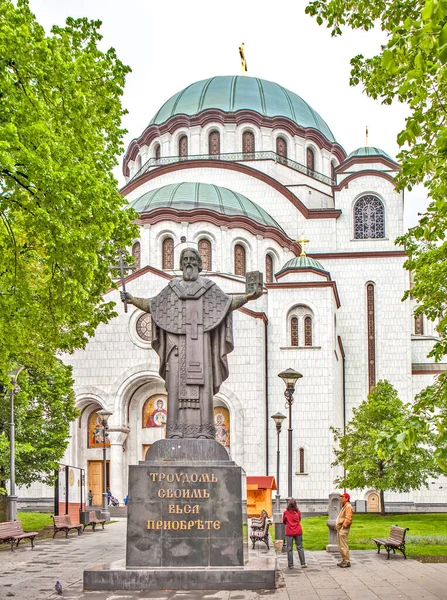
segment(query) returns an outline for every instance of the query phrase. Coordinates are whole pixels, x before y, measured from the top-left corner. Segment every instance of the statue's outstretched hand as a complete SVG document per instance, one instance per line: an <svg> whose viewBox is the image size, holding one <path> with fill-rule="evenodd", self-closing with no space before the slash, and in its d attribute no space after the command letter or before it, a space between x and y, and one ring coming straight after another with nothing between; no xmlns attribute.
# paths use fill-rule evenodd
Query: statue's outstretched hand
<svg viewBox="0 0 447 600"><path fill-rule="evenodd" d="M261 296L262 296L263 291L262 289L262 285L254 290L246 294L247 301L255 300Z"/></svg>
<svg viewBox="0 0 447 600"><path fill-rule="evenodd" d="M121 300L122 302L126 302L128 304L133 304L133 296L128 292L121 291L120 294Z"/></svg>

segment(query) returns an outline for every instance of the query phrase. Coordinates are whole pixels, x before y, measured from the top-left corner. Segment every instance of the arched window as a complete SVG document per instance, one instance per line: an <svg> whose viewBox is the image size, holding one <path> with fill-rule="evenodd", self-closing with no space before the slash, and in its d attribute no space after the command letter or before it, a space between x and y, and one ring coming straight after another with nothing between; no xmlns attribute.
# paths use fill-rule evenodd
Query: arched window
<svg viewBox="0 0 447 600"><path fill-rule="evenodd" d="M249 154L248 158L254 158L255 146L255 137L253 131L244 131L242 137L242 152L245 154Z"/></svg>
<svg viewBox="0 0 447 600"><path fill-rule="evenodd" d="M290 324L291 340L291 346L299 347L298 346L298 318L296 317L292 317L291 320Z"/></svg>
<svg viewBox="0 0 447 600"><path fill-rule="evenodd" d="M188 139L186 135L182 135L179 139L179 146L178 153L180 157L187 157L188 155Z"/></svg>
<svg viewBox="0 0 447 600"><path fill-rule="evenodd" d="M276 152L279 158L278 157L278 162L284 162L286 161L281 161L281 158L286 159L287 159L287 141L282 137L280 136L276 138Z"/></svg>
<svg viewBox="0 0 447 600"><path fill-rule="evenodd" d="M355 203L354 210L354 235L355 239L370 239L385 238L385 222L384 207L381 201L375 196L369 195L361 198Z"/></svg>
<svg viewBox="0 0 447 600"><path fill-rule="evenodd" d="M334 183L336 182L336 165L332 160L331 165L331 177Z"/></svg>
<svg viewBox="0 0 447 600"><path fill-rule="evenodd" d="M234 250L234 270L235 274L241 276L245 276L246 272L246 256L245 249L241 244L236 244Z"/></svg>
<svg viewBox="0 0 447 600"><path fill-rule="evenodd" d="M304 330L305 346L312 346L312 319L310 316L306 316L304 320Z"/></svg>
<svg viewBox="0 0 447 600"><path fill-rule="evenodd" d="M199 240L198 245L198 250L200 255L202 259L202 268L209 271L212 270L212 249L210 241L204 238Z"/></svg>
<svg viewBox="0 0 447 600"><path fill-rule="evenodd" d="M141 246L139 241L135 242L132 248L132 255L135 261L135 270L139 270L141 267Z"/></svg>
<svg viewBox="0 0 447 600"><path fill-rule="evenodd" d="M308 169L308 173L312 175L315 170L315 156L314 152L312 148L308 147L306 150L306 165Z"/></svg>
<svg viewBox="0 0 447 600"><path fill-rule="evenodd" d="M155 147L155 153L154 155L156 160L159 160L161 156L161 148L160 144L157 144Z"/></svg>
<svg viewBox="0 0 447 600"><path fill-rule="evenodd" d="M209 133L209 154L212 155L220 155L220 132L216 130L213 131Z"/></svg>
<svg viewBox="0 0 447 600"><path fill-rule="evenodd" d="M424 331L423 330L423 315L415 315L414 320L414 331L415 335L423 335Z"/></svg>
<svg viewBox="0 0 447 600"><path fill-rule="evenodd" d="M299 473L303 474L304 472L305 474L305 452L303 447L299 448L298 465Z"/></svg>
<svg viewBox="0 0 447 600"><path fill-rule="evenodd" d="M273 282L273 259L271 255L267 254L265 258L265 266L266 278L266 282Z"/></svg>
<svg viewBox="0 0 447 600"><path fill-rule="evenodd" d="M162 249L162 269L174 269L174 240L169 237L163 240Z"/></svg>

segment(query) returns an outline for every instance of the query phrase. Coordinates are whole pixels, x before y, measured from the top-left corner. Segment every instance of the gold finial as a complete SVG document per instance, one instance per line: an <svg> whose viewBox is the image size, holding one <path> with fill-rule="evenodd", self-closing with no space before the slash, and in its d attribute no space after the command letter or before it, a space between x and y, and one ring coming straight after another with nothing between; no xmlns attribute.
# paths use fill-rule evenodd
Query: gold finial
<svg viewBox="0 0 447 600"><path fill-rule="evenodd" d="M247 68L247 63L245 58L244 43L242 43L239 47L239 52L241 60L241 62L242 76L243 74L244 76L248 69Z"/></svg>
<svg viewBox="0 0 447 600"><path fill-rule="evenodd" d="M369 133L368 128L368 126L366 126L366 147L370 146L369 145L368 138Z"/></svg>
<svg viewBox="0 0 447 600"><path fill-rule="evenodd" d="M301 248L301 252L300 257L305 257L306 255L305 248L306 246L309 242L309 240L305 238L304 233L300 236L302 237L298 240L296 241L300 244Z"/></svg>

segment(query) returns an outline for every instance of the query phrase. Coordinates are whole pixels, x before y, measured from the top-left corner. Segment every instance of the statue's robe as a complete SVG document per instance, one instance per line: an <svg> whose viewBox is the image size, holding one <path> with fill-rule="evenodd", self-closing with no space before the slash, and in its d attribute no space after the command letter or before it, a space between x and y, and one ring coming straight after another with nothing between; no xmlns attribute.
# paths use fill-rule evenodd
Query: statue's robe
<svg viewBox="0 0 447 600"><path fill-rule="evenodd" d="M152 346L160 358L160 375L165 381L168 394L168 414L166 434L167 438L180 437L215 439L215 432L213 408L213 396L217 394L223 381L227 379L229 373L226 355L233 350L231 297L226 295L213 281L199 277L196 281L187 286L180 277L173 280L155 297L149 300L153 324L152 331Z"/></svg>

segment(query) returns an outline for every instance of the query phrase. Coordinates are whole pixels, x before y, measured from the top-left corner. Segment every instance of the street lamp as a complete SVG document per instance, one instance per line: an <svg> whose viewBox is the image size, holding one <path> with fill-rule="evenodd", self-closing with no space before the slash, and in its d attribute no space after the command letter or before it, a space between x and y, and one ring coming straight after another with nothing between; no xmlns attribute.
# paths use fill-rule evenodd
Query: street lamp
<svg viewBox="0 0 447 600"><path fill-rule="evenodd" d="M110 521L110 513L108 509L107 496L107 476L106 453L106 442L108 434L107 433L108 426L107 423L109 418L113 413L107 410L101 410L96 413L100 417L103 428L103 484L102 505L101 518Z"/></svg>
<svg viewBox="0 0 447 600"><path fill-rule="evenodd" d="M282 527L280 504L280 456L279 435L281 431L282 424L286 417L282 414L278 412L271 416L274 421L276 426L277 438L277 456L276 475L276 479L277 491L275 501L275 513L276 513L274 521L275 523L275 539L282 539L280 530Z"/></svg>
<svg viewBox="0 0 447 600"><path fill-rule="evenodd" d="M285 382L286 389L284 393L286 400L286 407L289 411L288 445L288 499L292 498L292 412L293 396L297 380L303 376L293 369L289 368L277 375Z"/></svg>
<svg viewBox="0 0 447 600"><path fill-rule="evenodd" d="M17 497L15 491L15 428L14 405L15 396L20 390L17 384L18 377L24 367L20 365L8 373L11 380L12 386L10 394L10 438L10 493L8 497L8 521L17 521Z"/></svg>

